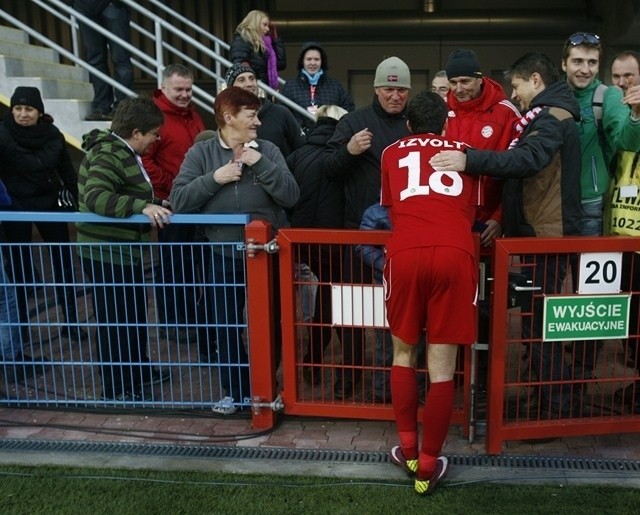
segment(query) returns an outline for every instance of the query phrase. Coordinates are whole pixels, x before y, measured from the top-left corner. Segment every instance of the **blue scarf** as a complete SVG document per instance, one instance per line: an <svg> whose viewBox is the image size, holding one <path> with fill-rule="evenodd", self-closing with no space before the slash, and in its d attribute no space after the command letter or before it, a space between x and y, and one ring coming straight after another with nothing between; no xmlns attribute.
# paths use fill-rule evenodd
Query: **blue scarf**
<svg viewBox="0 0 640 515"><path fill-rule="evenodd" d="M317 85L320 79L324 72L324 70L322 69L314 74L314 75L309 74L305 69L301 69L302 74L306 76L310 84L314 86Z"/></svg>

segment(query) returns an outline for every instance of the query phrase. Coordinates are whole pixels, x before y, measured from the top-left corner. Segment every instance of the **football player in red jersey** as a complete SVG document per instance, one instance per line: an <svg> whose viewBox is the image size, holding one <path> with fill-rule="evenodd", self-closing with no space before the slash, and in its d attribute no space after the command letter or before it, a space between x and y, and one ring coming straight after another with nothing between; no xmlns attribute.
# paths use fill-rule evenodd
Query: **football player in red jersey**
<svg viewBox="0 0 640 515"><path fill-rule="evenodd" d="M473 344L476 338L476 323L477 273L474 242L471 230L478 202L478 179L456 171L436 171L429 163L430 159L443 149L465 150L466 144L449 140L442 136L447 116L447 108L442 98L431 92L421 92L409 104L407 115L409 129L413 134L399 140L385 149L381 157L382 179L381 205L388 206L392 223L392 232L386 246L386 260L384 273L387 314L393 340L394 353L391 374L391 393L400 444L391 450L391 460L409 473L416 473L415 490L420 494L431 493L447 471L447 459L439 455L447 434L454 403L454 374L459 344ZM418 447L418 392L416 374L417 343L426 327L427 333L427 365L430 383L424 409L422 444Z"/></svg>

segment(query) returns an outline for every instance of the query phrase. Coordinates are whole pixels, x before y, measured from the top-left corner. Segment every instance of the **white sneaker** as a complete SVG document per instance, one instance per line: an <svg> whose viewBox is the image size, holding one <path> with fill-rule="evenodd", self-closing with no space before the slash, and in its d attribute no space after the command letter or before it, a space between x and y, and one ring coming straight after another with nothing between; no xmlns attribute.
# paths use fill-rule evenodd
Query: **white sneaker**
<svg viewBox="0 0 640 515"><path fill-rule="evenodd" d="M231 415L237 411L237 407L234 405L234 401L233 397L226 396L216 403L214 403L211 410L215 413L223 415Z"/></svg>

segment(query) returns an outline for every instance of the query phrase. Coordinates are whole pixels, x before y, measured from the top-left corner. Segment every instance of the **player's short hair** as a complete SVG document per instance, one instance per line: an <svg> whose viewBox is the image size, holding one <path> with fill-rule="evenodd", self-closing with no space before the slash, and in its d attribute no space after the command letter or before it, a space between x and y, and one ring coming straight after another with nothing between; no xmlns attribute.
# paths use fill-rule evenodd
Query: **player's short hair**
<svg viewBox="0 0 640 515"><path fill-rule="evenodd" d="M428 133L441 134L443 130L447 117L448 110L444 99L436 93L428 91L422 91L409 102L407 112L407 117L413 133Z"/></svg>

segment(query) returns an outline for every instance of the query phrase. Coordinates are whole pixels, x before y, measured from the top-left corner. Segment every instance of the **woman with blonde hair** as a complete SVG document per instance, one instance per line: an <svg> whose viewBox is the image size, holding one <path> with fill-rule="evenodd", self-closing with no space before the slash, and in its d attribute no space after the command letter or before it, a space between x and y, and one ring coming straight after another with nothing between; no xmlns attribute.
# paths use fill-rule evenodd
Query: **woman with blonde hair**
<svg viewBox="0 0 640 515"><path fill-rule="evenodd" d="M323 157L328 142L334 134L338 122L348 111L338 105L326 104L318 108L316 113L317 121L307 136L306 144L287 156L287 164L300 188L300 197L293 209L290 218L292 227L333 229L340 229L344 227L344 214L345 206L343 181L330 181L323 172ZM318 280L318 288L313 301L312 325L310 329L309 348L303 359L303 378L314 385L320 385L323 381L323 367L324 351L332 337L331 315L332 311L331 294L331 284L341 282L341 257L339 245L312 245L309 250L307 264Z"/></svg>
<svg viewBox="0 0 640 515"><path fill-rule="evenodd" d="M271 23L268 15L262 11L252 9L238 25L233 39L230 46L230 60L234 63L243 63L249 65L255 72L259 80L277 90L279 85L277 72L286 68L286 54L284 46L277 33L275 25Z"/></svg>

